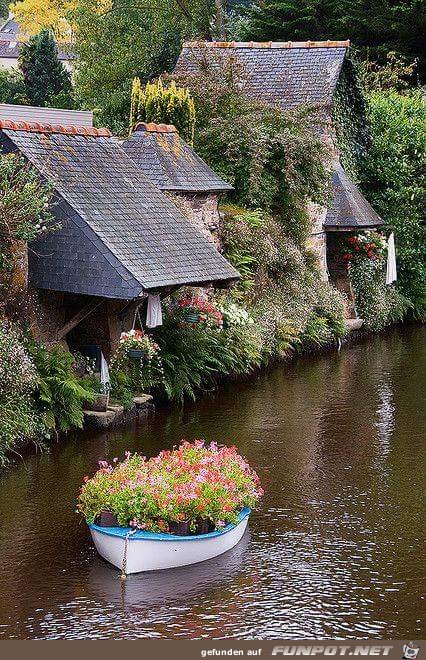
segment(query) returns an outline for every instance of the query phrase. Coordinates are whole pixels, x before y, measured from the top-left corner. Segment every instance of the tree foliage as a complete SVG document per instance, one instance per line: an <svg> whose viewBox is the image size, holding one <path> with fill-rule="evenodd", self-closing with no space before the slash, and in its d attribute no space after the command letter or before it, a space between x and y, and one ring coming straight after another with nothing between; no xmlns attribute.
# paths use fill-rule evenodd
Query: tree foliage
<svg viewBox="0 0 426 660"><path fill-rule="evenodd" d="M0 69L0 103L15 104L19 104L23 105L28 104L25 82L24 78L21 72L14 69Z"/></svg>
<svg viewBox="0 0 426 660"><path fill-rule="evenodd" d="M33 36L44 30L52 30L56 38L63 41L68 41L71 36L71 27L68 18L75 5L75 0L18 0L10 5L15 19L19 24L23 33L27 35Z"/></svg>
<svg viewBox="0 0 426 660"><path fill-rule="evenodd" d="M0 312L10 311L9 305L14 306L26 296L27 274L27 244L45 232L52 230L56 227L53 218L47 208L53 189L47 184L41 182L36 170L26 163L22 157L14 154L0 156Z"/></svg>
<svg viewBox="0 0 426 660"><path fill-rule="evenodd" d="M411 58L423 58L424 54L425 15L422 0L378 0L374 2L370 0L265 0L261 3L253 2L245 13L245 20L238 22L239 32L235 37L247 40L280 40L285 41L335 39L350 39L355 46L368 50L374 59L383 59L390 50ZM421 59L421 68L423 76L425 72L424 59Z"/></svg>
<svg viewBox="0 0 426 660"><path fill-rule="evenodd" d="M72 87L70 75L58 58L57 48L52 33L48 30L44 30L39 34L32 37L27 44L22 44L19 60L19 65L24 77L26 93L29 101L33 106L72 107Z"/></svg>
<svg viewBox="0 0 426 660"><path fill-rule="evenodd" d="M231 56L227 59L199 60L198 73L179 78L178 83L189 89L194 99L196 112L195 150L235 188L234 199L238 204L252 208L261 208L271 213L279 219L285 229L299 244L303 246L309 227L306 205L308 199L318 202L325 202L327 178L325 167L328 157L327 148L319 137L320 117L314 109L303 108L293 112L283 112L247 98L243 91L247 80L244 68Z"/></svg>
<svg viewBox="0 0 426 660"><path fill-rule="evenodd" d="M139 78L135 78L132 87L131 99L130 128L132 129L138 121L160 123L173 124L184 139L192 143L194 138L195 112L194 102L188 90L177 86L173 80L170 85L164 86L161 77L155 83L147 83L143 88Z"/></svg>
<svg viewBox="0 0 426 660"><path fill-rule="evenodd" d="M395 231L398 271L398 285L407 298L412 301L419 315L425 314L426 257L425 248L426 242L424 218L425 200L425 185L424 181L426 144L426 104L421 91L402 96L393 90L386 93L374 92L370 98L369 113L373 143L366 160L362 180L365 193L385 222L389 230Z"/></svg>
<svg viewBox="0 0 426 660"><path fill-rule="evenodd" d="M126 133L130 108L130 90L134 77L139 78L142 85L163 73L172 69L180 51L183 39L195 35L207 35L213 4L210 0L160 0L154 3L149 0L123 0L104 10L96 10L95 0L78 0L72 19L76 43L75 47L78 57L76 76L77 90L83 105L97 110L98 121L108 126L117 133Z"/></svg>

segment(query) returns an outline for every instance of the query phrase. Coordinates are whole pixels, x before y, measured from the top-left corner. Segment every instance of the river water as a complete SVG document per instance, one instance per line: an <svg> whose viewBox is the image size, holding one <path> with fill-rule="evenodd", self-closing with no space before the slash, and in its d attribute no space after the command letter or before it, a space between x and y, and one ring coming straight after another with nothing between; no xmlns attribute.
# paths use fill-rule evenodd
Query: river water
<svg viewBox="0 0 426 660"><path fill-rule="evenodd" d="M54 446L51 453L28 458L5 474L0 482L0 638L71 638L240 638L248 639L311 638L424 638L421 620L424 609L422 577L424 573L423 503L425 458L424 441L424 330L416 327L396 331L326 355L303 358L237 384L229 384L182 409L158 411L145 427L71 439ZM219 558L188 568L130 576L123 585L116 570L97 557L85 526L75 513L75 499L84 474L92 473L99 459L120 456L129 448L151 455L166 447L170 448L184 437L235 443L259 473L266 491L261 507L252 515L249 531L237 547Z"/></svg>

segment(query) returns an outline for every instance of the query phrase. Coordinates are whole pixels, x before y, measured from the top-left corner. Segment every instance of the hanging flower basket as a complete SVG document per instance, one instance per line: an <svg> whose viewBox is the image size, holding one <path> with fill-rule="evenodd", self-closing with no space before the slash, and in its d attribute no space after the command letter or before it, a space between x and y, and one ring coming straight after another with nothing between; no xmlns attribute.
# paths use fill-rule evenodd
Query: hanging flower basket
<svg viewBox="0 0 426 660"><path fill-rule="evenodd" d="M140 330L131 330L130 332L121 334L119 348L120 353L132 359L137 360L145 359L149 361L153 358L155 354L159 351L159 346L153 341L151 337Z"/></svg>
<svg viewBox="0 0 426 660"><path fill-rule="evenodd" d="M200 315L198 312L192 311L188 311L186 315L186 319L187 323L193 324L195 323L199 323L200 319Z"/></svg>
<svg viewBox="0 0 426 660"><path fill-rule="evenodd" d="M127 352L127 354L130 358L135 359L142 359L146 356L147 352L143 349L129 348Z"/></svg>
<svg viewBox="0 0 426 660"><path fill-rule="evenodd" d="M219 309L216 308L214 303L209 301L206 297L194 296L184 296L177 301L177 305L182 311L181 319L185 322L192 325L195 324L202 323L208 326L221 328L223 324L222 314Z"/></svg>

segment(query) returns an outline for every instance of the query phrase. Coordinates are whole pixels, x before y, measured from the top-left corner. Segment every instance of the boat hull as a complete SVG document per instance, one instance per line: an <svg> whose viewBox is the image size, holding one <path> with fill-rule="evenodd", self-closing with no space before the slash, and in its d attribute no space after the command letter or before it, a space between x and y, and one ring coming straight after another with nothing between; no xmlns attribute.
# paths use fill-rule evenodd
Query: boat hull
<svg viewBox="0 0 426 660"><path fill-rule="evenodd" d="M94 543L99 554L107 561L128 574L172 568L198 563L220 555L234 547L241 539L246 529L250 513L250 509L244 509L240 514L238 523L234 525L229 525L222 530L203 535L187 536L179 536L167 534L158 534L140 531L129 536L130 528L102 528L95 525L89 526ZM126 541L127 536L127 550L125 553Z"/></svg>

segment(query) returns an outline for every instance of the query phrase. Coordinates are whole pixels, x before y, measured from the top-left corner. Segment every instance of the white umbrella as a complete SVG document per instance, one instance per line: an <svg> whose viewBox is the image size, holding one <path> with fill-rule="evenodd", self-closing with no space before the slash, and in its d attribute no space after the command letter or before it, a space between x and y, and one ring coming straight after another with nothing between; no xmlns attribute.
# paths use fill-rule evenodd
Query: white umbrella
<svg viewBox="0 0 426 660"><path fill-rule="evenodd" d="M102 393L107 393L110 388L110 381L109 370L107 362L102 352L101 351L100 368L100 377L101 389Z"/></svg>
<svg viewBox="0 0 426 660"><path fill-rule="evenodd" d="M395 247L394 233L392 232L388 239L387 248L387 261L386 280L386 284L390 284L397 280L396 260Z"/></svg>

